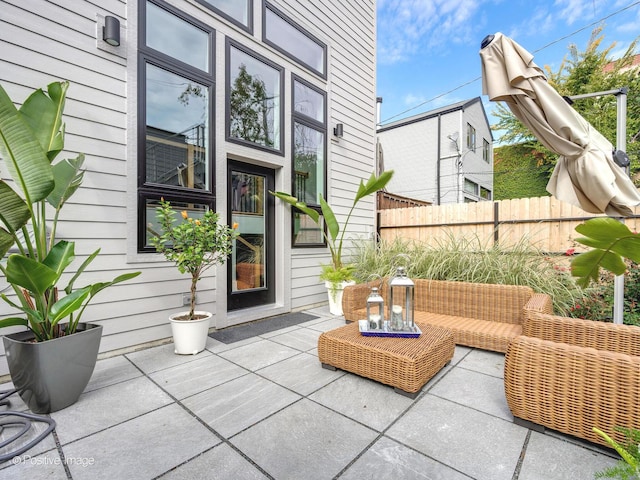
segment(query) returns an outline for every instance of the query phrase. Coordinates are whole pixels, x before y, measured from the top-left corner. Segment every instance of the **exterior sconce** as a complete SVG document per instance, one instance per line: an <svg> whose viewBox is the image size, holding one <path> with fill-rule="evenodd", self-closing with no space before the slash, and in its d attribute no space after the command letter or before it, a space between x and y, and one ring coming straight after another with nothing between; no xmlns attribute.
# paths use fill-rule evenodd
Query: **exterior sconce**
<svg viewBox="0 0 640 480"><path fill-rule="evenodd" d="M116 17L110 16L105 16L103 30L103 40L110 45L116 47L120 45L120 21Z"/></svg>
<svg viewBox="0 0 640 480"><path fill-rule="evenodd" d="M334 134L335 136L340 138L343 137L343 124L341 123L337 123L334 129Z"/></svg>

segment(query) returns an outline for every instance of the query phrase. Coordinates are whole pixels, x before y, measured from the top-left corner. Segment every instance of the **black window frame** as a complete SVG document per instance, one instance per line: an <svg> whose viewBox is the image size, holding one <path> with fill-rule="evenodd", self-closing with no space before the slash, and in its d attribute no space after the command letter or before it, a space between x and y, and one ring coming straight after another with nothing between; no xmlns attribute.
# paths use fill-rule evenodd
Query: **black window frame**
<svg viewBox="0 0 640 480"><path fill-rule="evenodd" d="M483 159L486 163L490 163L490 142L483 138Z"/></svg>
<svg viewBox="0 0 640 480"><path fill-rule="evenodd" d="M477 130L469 123L467 123L466 141L468 150L471 151L476 152L477 142Z"/></svg>
<svg viewBox="0 0 640 480"><path fill-rule="evenodd" d="M311 72L319 76L323 79L327 80L327 59L328 53L327 45L307 30L286 15L272 4L265 0L263 1L262 18L262 41L284 55ZM294 55L281 46L267 39L267 27L266 23L267 13L267 9L279 17L309 39L321 47L323 52L322 71L318 70Z"/></svg>
<svg viewBox="0 0 640 480"><path fill-rule="evenodd" d="M155 252L154 248L146 245L147 222L146 213L146 201L164 199L170 201L190 202L206 205L215 211L215 167L214 163L215 117L215 29L160 0L141 0L139 4L138 70L137 142L137 233L137 249L139 253ZM208 90L209 126L207 149L208 175L209 190L199 190L185 187L146 182L146 88L146 70L148 64L207 86ZM146 9L147 1L208 33L210 59L208 72L188 64L152 48L146 45Z"/></svg>
<svg viewBox="0 0 640 480"><path fill-rule="evenodd" d="M284 93L284 75L285 69L281 66L231 38L226 37L225 53L226 57L225 62L225 138L228 142L237 144L279 155L284 157L285 153L284 148L284 130L285 126L284 111L285 98ZM279 95L280 95L279 116L280 121L279 136L279 148L277 149L262 145L246 140L230 136L231 127L230 116L231 66L230 62L231 48L235 48L258 61L278 71L280 76Z"/></svg>
<svg viewBox="0 0 640 480"><path fill-rule="evenodd" d="M244 24L230 15L224 11L212 5L205 0L194 0L199 4L212 11L217 15L221 17L227 21L237 26L252 35L253 33L253 24L254 17L253 0L246 0L248 9L247 12L247 25Z"/></svg>
<svg viewBox="0 0 640 480"><path fill-rule="evenodd" d="M323 90L297 75L292 72L291 77L291 157L292 165L291 190L294 196L298 194L295 189L295 124L297 123L317 130L324 133L323 158L324 158L323 189L322 195L326 200L327 196L327 187L328 175L327 168L328 140L327 115L328 111L327 98L327 93ZM324 101L323 110L323 116L324 122L320 122L315 119L295 110L295 86L296 82L300 83L309 88L322 95ZM296 212L292 208L291 217L291 242L292 248L312 248L325 247L327 244L325 235L322 235L322 242L316 243L300 244L296 245L295 240L295 216ZM326 223L322 214L320 204L312 204L307 203L308 207L318 212L323 219L322 226L326 234ZM298 213L303 214L302 212L298 211Z"/></svg>

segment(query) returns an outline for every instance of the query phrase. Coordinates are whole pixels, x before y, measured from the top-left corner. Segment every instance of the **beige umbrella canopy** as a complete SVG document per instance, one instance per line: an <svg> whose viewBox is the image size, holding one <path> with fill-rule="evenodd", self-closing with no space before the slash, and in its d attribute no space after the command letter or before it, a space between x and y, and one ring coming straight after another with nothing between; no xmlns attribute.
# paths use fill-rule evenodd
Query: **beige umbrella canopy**
<svg viewBox="0 0 640 480"><path fill-rule="evenodd" d="M640 194L622 168L613 162L613 145L567 103L559 93L548 84L544 73L533 61L533 55L508 37L498 33L484 40L480 54L482 65L483 93L489 96L490 100L505 102L517 118L548 148L560 156L546 189L558 199L575 205L588 212L627 216L633 214L631 207L640 204Z"/></svg>

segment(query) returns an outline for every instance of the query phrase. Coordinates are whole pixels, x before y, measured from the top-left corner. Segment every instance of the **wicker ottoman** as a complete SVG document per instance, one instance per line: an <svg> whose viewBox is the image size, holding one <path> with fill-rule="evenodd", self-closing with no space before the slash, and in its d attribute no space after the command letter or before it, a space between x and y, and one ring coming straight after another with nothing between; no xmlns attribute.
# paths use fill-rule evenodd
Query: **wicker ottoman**
<svg viewBox="0 0 640 480"><path fill-rule="evenodd" d="M395 391L411 398L415 398L419 394L420 390L437 372L449 362L453 356L455 347L453 333L448 329L417 323L423 334L417 338L369 337L360 335L357 321L345 326L321 334L318 341L318 355L323 367L334 370L341 369L395 387Z"/></svg>

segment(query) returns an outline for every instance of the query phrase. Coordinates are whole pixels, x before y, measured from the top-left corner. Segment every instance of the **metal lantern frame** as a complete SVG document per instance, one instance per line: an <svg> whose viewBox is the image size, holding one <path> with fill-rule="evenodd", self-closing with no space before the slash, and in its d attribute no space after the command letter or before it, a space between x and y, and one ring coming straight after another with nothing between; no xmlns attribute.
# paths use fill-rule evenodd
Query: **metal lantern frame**
<svg viewBox="0 0 640 480"><path fill-rule="evenodd" d="M379 287L372 286L371 292L367 298L366 305L366 317L370 329L383 329L385 320L385 310L384 299L380 293L382 286L382 278L378 275L371 275L369 279L368 283L372 282L372 278L377 277L380 281Z"/></svg>
<svg viewBox="0 0 640 480"><path fill-rule="evenodd" d="M415 284L407 275L405 266L398 266L394 277L389 281L389 323L392 330L400 330L415 331L415 317L414 313L415 309ZM408 261L409 257L405 254L401 254L397 256L404 258Z"/></svg>

